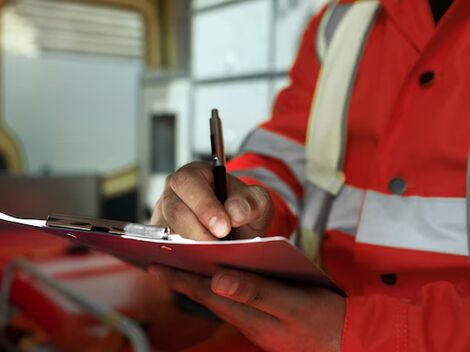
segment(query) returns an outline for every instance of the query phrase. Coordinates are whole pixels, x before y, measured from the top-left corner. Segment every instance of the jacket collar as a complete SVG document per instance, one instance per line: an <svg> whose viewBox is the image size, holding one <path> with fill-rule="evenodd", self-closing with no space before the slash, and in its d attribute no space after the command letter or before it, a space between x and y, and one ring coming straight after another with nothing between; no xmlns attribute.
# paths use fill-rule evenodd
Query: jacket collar
<svg viewBox="0 0 470 352"><path fill-rule="evenodd" d="M435 30L435 26L428 0L380 0L383 8L391 19L402 33L410 42L414 46L417 51L422 51L429 41Z"/></svg>

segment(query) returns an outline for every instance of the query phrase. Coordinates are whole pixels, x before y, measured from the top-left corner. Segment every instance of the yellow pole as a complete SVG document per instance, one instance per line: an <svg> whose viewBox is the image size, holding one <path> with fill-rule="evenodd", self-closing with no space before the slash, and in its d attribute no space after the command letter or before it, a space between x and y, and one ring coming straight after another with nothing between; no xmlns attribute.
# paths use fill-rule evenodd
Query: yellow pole
<svg viewBox="0 0 470 352"><path fill-rule="evenodd" d="M8 131L4 121L2 120L3 110L0 116L0 155L5 161L8 172L13 173L20 173L23 169L23 164L22 155L19 148L18 144L12 134ZM3 46L0 40L0 86L3 84L3 77L2 73L3 63ZM4 7L10 0L0 0L0 31L1 29L1 19L2 11ZM0 104L0 108L3 109L4 107L4 91L0 87ZM1 37L1 31L0 33L0 39Z"/></svg>

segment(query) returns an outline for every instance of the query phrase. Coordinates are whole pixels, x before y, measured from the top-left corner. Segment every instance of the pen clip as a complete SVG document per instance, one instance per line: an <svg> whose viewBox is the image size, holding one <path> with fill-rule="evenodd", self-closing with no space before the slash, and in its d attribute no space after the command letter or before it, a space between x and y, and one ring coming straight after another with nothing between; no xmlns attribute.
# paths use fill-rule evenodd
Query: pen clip
<svg viewBox="0 0 470 352"><path fill-rule="evenodd" d="M226 161L225 158L224 144L223 139L223 135L222 122L218 114L218 109L212 109L210 121L210 131L212 159L214 166L225 166Z"/></svg>

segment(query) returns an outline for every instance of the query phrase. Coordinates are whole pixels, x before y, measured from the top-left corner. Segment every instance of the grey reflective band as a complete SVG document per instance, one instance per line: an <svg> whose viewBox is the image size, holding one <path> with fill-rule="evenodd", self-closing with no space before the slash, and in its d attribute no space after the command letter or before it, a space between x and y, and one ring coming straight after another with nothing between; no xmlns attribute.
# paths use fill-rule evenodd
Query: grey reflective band
<svg viewBox="0 0 470 352"><path fill-rule="evenodd" d="M332 8L332 9L325 27L324 32L324 38L326 46L326 50L328 50L329 45L339 24L344 16L348 11L351 7L351 5L345 4L347 5L333 4L329 6Z"/></svg>
<svg viewBox="0 0 470 352"><path fill-rule="evenodd" d="M323 212L323 205L328 197L328 195L325 191L311 183L307 181L307 185L304 192L304 201L302 210L302 214L300 220L300 227L303 229L313 229L316 223L321 216ZM321 222L326 224L326 217Z"/></svg>
<svg viewBox="0 0 470 352"><path fill-rule="evenodd" d="M467 164L467 196L466 209L467 229L466 227L467 233L467 242L468 252L470 255L470 152L469 154Z"/></svg>
<svg viewBox="0 0 470 352"><path fill-rule="evenodd" d="M350 5L342 5L336 4L338 5L329 5L334 7L333 8L331 15L330 14L328 22L326 25L324 34L327 48L331 40L338 25L343 17L347 12L350 8Z"/></svg>
<svg viewBox="0 0 470 352"><path fill-rule="evenodd" d="M326 35L325 35L327 24L328 26L329 19L334 9L334 4L328 6L320 22L315 40L315 47L318 61L322 64L324 60L325 54L327 50Z"/></svg>
<svg viewBox="0 0 470 352"><path fill-rule="evenodd" d="M351 7L351 4L333 4L335 3L329 5L324 14L319 24L318 33L316 37L316 47L317 57L320 63L322 64L331 41L338 26L344 16Z"/></svg>
<svg viewBox="0 0 470 352"><path fill-rule="evenodd" d="M285 164L292 172L303 186L305 185L305 155L304 146L278 134L261 128L257 128L250 133L243 143L240 149L240 153L245 152L252 152L277 159L283 161Z"/></svg>
<svg viewBox="0 0 470 352"><path fill-rule="evenodd" d="M347 185L343 187L340 193L336 198L332 198L328 214L322 214L324 211L322 203L328 200L328 193L308 182L305 198L304 207L302 212L301 223L301 228L313 228L315 225L315 220L321 216L325 217L318 223L323 223L324 230L336 230L354 236L356 232L360 214L361 207L365 193L365 191L361 189Z"/></svg>
<svg viewBox="0 0 470 352"><path fill-rule="evenodd" d="M299 200L295 194L288 185L281 180L276 174L271 171L267 169L262 167L251 169L239 170L231 172L232 175L238 177L246 176L255 178L257 180L268 186L280 196L287 204L292 212L296 215L299 213Z"/></svg>
<svg viewBox="0 0 470 352"><path fill-rule="evenodd" d="M326 230L337 230L354 236L356 234L361 208L365 194L364 190L351 186L345 185L339 194L335 199L332 205L327 224Z"/></svg>
<svg viewBox="0 0 470 352"><path fill-rule="evenodd" d="M420 250L459 255L468 255L469 251L467 243L466 224L466 198L406 197L394 195L388 195L372 191L366 191L356 242L389 247Z"/></svg>

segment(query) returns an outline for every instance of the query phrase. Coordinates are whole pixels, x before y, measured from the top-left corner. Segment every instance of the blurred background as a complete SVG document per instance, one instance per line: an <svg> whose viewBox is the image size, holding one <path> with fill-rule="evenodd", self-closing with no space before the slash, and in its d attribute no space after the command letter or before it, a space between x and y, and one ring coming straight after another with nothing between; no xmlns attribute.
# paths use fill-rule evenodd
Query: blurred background
<svg viewBox="0 0 470 352"><path fill-rule="evenodd" d="M141 222L147 221L160 194L167 175L190 160L206 160L210 157L209 117L211 108L218 108L223 120L227 155L234 155L247 132L269 116L274 97L288 83L287 72L294 58L304 26L325 0L0 0L0 212L20 217L44 218L53 213L60 213ZM172 293L145 272L107 255L91 251L33 229L0 222L0 351L126 352L131 351L227 351L229 346L238 351L258 351L232 328L223 324L205 310Z"/></svg>
<svg viewBox="0 0 470 352"><path fill-rule="evenodd" d="M218 108L224 123L226 150L228 155L235 154L246 133L258 123L269 118L272 102L277 92L288 83L287 72L295 56L300 37L307 22L325 1L320 0L6 0L0 0L1 12L0 209L4 212L26 217L44 217L53 212L146 222L162 189L165 176L190 160L207 159L210 153L208 120L211 108Z"/></svg>

